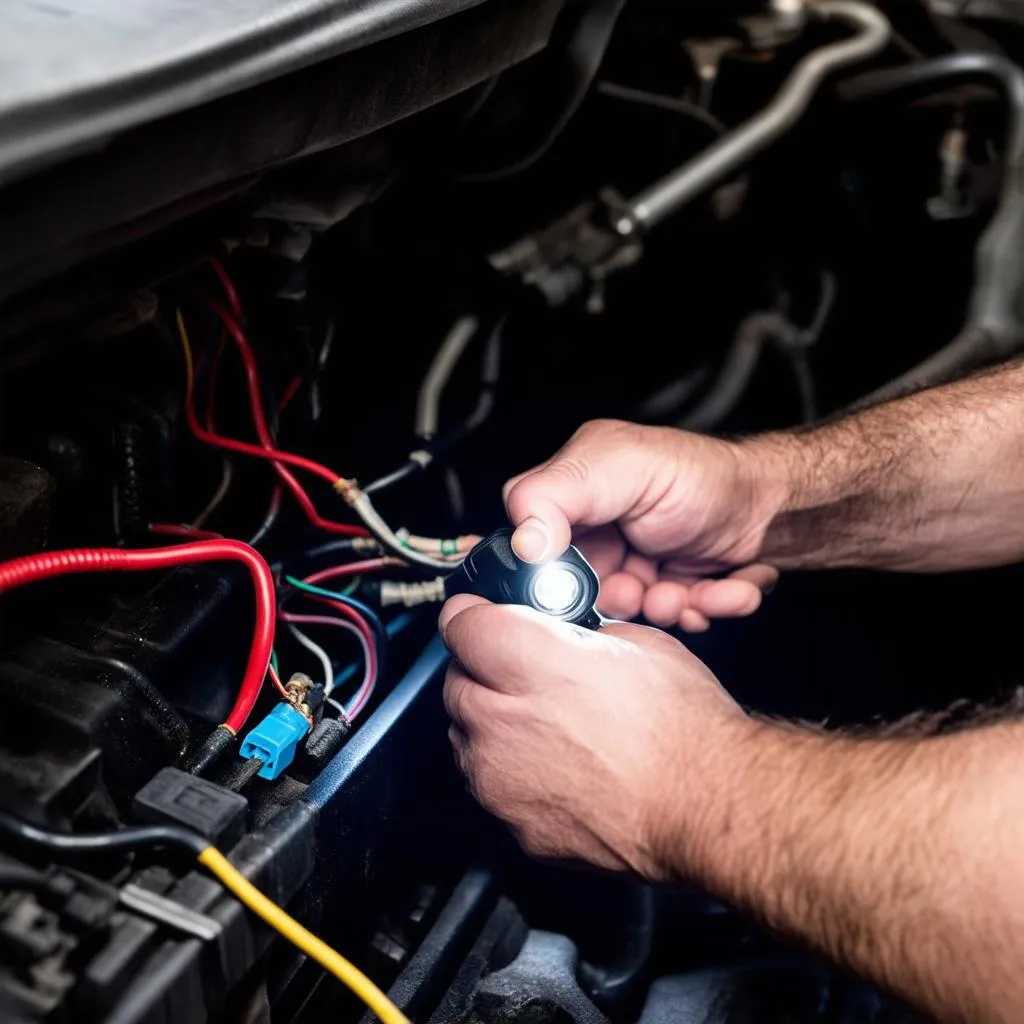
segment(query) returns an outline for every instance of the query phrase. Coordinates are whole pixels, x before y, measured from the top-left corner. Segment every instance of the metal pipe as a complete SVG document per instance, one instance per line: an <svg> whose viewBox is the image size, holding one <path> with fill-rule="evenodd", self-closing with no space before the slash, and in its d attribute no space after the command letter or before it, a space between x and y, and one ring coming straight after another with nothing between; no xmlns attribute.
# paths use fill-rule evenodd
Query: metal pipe
<svg viewBox="0 0 1024 1024"><path fill-rule="evenodd" d="M890 38L890 25L884 15L874 7L856 0L820 0L808 9L815 17L847 24L857 31L852 38L824 46L810 53L799 62L770 104L756 116L724 135L693 159L630 199L614 222L619 234L628 235L639 229L649 229L677 212L696 197L728 178L790 129L806 111L813 97L826 77L839 68L862 61L880 52Z"/></svg>

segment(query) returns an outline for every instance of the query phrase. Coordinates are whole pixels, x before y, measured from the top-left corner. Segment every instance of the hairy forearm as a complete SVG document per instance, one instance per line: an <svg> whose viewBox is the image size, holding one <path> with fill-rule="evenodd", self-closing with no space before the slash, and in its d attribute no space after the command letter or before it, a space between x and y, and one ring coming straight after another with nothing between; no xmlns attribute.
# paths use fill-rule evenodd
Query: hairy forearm
<svg viewBox="0 0 1024 1024"><path fill-rule="evenodd" d="M994 371L871 409L805 433L768 435L745 442L743 447L778 496L778 510L765 535L763 558L784 568L854 566L920 571L933 571L1004 564L1024 557L1024 365L1016 363Z"/></svg>
<svg viewBox="0 0 1024 1024"><path fill-rule="evenodd" d="M682 863L722 897L751 910L775 928L796 936L943 1020L982 1024L1024 1020L1024 880L1020 877L1024 845L1024 774L1019 767L1024 725L1004 724L948 736L914 740L863 740L835 737L779 726L758 724L744 740L731 772L723 765L699 815L687 812L673 838Z"/></svg>

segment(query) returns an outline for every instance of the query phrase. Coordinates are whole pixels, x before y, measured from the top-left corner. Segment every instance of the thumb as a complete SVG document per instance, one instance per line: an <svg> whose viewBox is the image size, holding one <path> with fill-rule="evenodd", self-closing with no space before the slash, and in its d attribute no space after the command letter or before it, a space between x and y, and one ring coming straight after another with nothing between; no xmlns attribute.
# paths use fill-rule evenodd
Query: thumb
<svg viewBox="0 0 1024 1024"><path fill-rule="evenodd" d="M516 529L512 539L513 548L520 557L529 562L542 562L559 556L571 543L573 527L602 525L613 522L630 512L650 486L653 461L641 457L644 446L639 434L644 428L620 421L595 421L582 426L556 455L536 469L513 479L505 488L506 510Z"/></svg>

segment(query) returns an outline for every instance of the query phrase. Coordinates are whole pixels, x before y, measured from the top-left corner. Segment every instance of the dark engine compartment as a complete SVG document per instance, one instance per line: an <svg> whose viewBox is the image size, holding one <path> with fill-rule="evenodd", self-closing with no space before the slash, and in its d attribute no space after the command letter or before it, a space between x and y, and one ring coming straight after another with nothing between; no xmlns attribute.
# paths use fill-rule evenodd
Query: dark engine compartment
<svg viewBox="0 0 1024 1024"><path fill-rule="evenodd" d="M887 0L870 7L892 30L876 51L825 78L794 123L655 226L634 224L629 198L758 117L803 59L852 33L808 4L642 0L489 0L473 5L364 5L239 34L215 49L119 82L47 105L0 94L0 553L4 560L61 548L146 549L214 535L250 542L271 565L279 604L316 610L286 579L381 556L380 545L315 528L262 460L219 451L194 436L178 317L188 326L197 422L254 444L253 407L229 321L241 325L257 366L259 399L277 448L322 461L360 484L399 474L373 495L382 518L429 538L459 538L502 526L501 483L549 455L585 419L612 416L728 433L795 427L850 406L973 331L958 373L1012 354L1020 347L1019 199L1013 204L1024 145L1023 8L1015 2ZM141 573L99 573L48 580L0 597L0 807L53 829L84 834L167 817L199 824L261 888L369 973L416 1022L902 1021L915 1018L881 994L781 942L697 891L667 891L529 861L466 794L448 749L440 688L446 658L436 634L435 571L381 565L355 576L353 596L379 614L377 683L346 727L312 689L312 731L274 780L232 748L190 776L190 759L229 714L252 645L253 587L243 568L220 562ZM247 915L210 877L158 852L54 864L5 841L0 851L0 1019L14 1021L357 1021L361 1005L331 977ZM923 579L848 573L786 577L754 619L721 623L687 641L743 703L764 713L855 725L1007 694L1018 681L1010 593L1016 569ZM357 702L365 657L352 639L310 624L340 692ZM280 620L274 644L282 675L326 676L320 661ZM416 413L437 352L463 332L425 439ZM326 481L299 473L320 516L355 526L359 521ZM42 892L6 885L25 865L50 872ZM246 731L282 703L265 685Z"/></svg>

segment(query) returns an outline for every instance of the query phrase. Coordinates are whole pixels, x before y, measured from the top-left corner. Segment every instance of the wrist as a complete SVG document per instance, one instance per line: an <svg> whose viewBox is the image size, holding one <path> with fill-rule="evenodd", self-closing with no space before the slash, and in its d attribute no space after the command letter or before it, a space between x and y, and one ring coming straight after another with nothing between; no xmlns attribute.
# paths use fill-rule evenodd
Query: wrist
<svg viewBox="0 0 1024 1024"><path fill-rule="evenodd" d="M734 448L751 498L754 514L760 530L757 559L763 559L770 554L772 527L788 513L805 506L810 483L807 446L804 439L796 435L780 433L769 433L736 442Z"/></svg>
<svg viewBox="0 0 1024 1024"><path fill-rule="evenodd" d="M648 843L650 870L645 872L651 881L662 882L684 879L696 880L715 892L725 892L725 879L721 877L721 857L728 852L732 819L751 796L754 766L761 760L765 747L773 744L775 727L753 718L736 706L734 711L723 715L712 725L705 720L683 742L675 776L670 784L661 788L662 797L652 809L650 834Z"/></svg>

